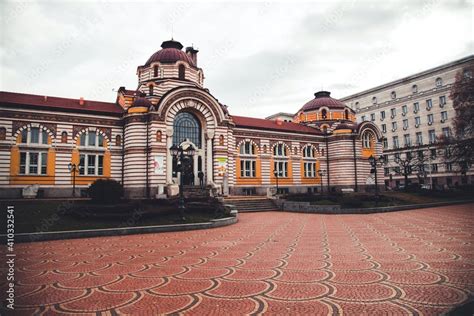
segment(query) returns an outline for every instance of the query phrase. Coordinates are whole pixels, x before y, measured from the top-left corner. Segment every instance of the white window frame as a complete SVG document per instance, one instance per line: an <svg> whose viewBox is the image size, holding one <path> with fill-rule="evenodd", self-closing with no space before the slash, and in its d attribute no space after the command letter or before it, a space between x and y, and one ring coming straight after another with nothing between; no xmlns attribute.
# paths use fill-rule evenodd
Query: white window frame
<svg viewBox="0 0 474 316"><path fill-rule="evenodd" d="M101 153L80 153L79 158L79 175L82 176L103 176L104 174L104 155ZM93 168L94 166L94 173L89 173L89 156L95 156L94 160L95 162ZM99 157L102 157L102 166L100 166L99 161ZM83 166L81 163L81 159L83 155L84 157L84 162ZM99 172L101 169L103 173L99 174Z"/></svg>
<svg viewBox="0 0 474 316"><path fill-rule="evenodd" d="M286 148L285 144L276 144L273 148L273 155L276 157L287 157Z"/></svg>
<svg viewBox="0 0 474 316"><path fill-rule="evenodd" d="M309 178L315 178L316 176L316 162L304 162L304 177Z"/></svg>
<svg viewBox="0 0 474 316"><path fill-rule="evenodd" d="M362 142L363 148L368 148L368 149L372 148L371 145L371 140L372 136L370 132L365 132L362 137Z"/></svg>
<svg viewBox="0 0 474 316"><path fill-rule="evenodd" d="M89 130L87 130L79 135L80 140L79 141L79 146L82 148L105 149L104 142L105 137L102 134L97 131ZM95 135L94 142L96 143L93 145L89 145L90 140L90 136L93 132ZM84 136L84 144L82 144L82 140Z"/></svg>
<svg viewBox="0 0 474 316"><path fill-rule="evenodd" d="M288 163L287 161L277 160L279 161L274 161L274 171L275 171L280 175L277 177L282 178L287 178L288 176Z"/></svg>
<svg viewBox="0 0 474 316"><path fill-rule="evenodd" d="M20 132L20 145L29 145L44 146L48 146L48 140L49 134L45 129L40 126L34 126L28 125L27 127ZM32 142L31 139L31 129L33 128L38 129L38 142ZM26 130L26 135L27 137L26 142L23 142L23 131ZM45 136L46 138L46 142L44 142L45 140Z"/></svg>
<svg viewBox="0 0 474 316"><path fill-rule="evenodd" d="M35 175L40 176L47 175L48 169L47 162L48 164L48 152L46 151L39 151L21 150L20 153L20 158L19 175ZM31 162L31 154L33 153L38 155L38 160L36 165L37 169L37 173L30 172ZM25 171L21 173L21 155L25 153ZM43 163L46 165L46 169L44 172L42 171Z"/></svg>
<svg viewBox="0 0 474 316"><path fill-rule="evenodd" d="M241 178L255 178L256 176L256 160L252 159L244 159L240 160L240 169L241 167L240 174ZM248 167L247 165L248 163Z"/></svg>
<svg viewBox="0 0 474 316"><path fill-rule="evenodd" d="M244 141L240 146L240 147L239 151L241 155L255 155L255 147L253 143L249 141Z"/></svg>

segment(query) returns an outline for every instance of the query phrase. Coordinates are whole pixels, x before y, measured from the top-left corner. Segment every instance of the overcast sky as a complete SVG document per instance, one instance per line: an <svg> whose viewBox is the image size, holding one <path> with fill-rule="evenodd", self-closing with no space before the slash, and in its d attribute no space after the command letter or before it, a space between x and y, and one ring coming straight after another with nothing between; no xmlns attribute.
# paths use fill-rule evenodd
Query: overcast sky
<svg viewBox="0 0 474 316"><path fill-rule="evenodd" d="M0 90L35 94L99 100L114 102L118 87L137 89L136 67L144 64L149 57L160 48L161 43L172 36L186 47L192 44L199 49L198 64L205 71L205 85L220 102L229 105L230 114L263 117L282 111L294 113L320 89L330 90L333 97L338 98L473 54L473 2L457 0L347 1L303 2L165 2L89 1L1 2Z"/></svg>

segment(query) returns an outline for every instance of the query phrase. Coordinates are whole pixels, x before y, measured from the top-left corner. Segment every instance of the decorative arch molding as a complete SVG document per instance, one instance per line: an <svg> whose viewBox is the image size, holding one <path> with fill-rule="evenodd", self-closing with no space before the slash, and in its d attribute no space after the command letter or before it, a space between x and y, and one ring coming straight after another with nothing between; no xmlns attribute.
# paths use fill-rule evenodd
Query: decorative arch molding
<svg viewBox="0 0 474 316"><path fill-rule="evenodd" d="M38 127L42 130L46 131L51 139L51 146L55 146L56 144L56 125L54 124L42 123L32 122L28 122L14 121L13 123L12 136L12 145L15 145L18 135L24 130L30 127Z"/></svg>
<svg viewBox="0 0 474 316"><path fill-rule="evenodd" d="M160 120L168 122L173 120L174 116L170 117L171 112L184 109L187 108L192 108L196 109L196 106L200 104L211 114L212 118L205 118L209 128L211 126L224 125L224 123L227 119L225 114L217 100L205 91L197 88L187 86L185 87L179 87L170 91L162 97L158 105L158 109L157 113ZM186 101L187 104L184 104L179 101Z"/></svg>
<svg viewBox="0 0 474 316"><path fill-rule="evenodd" d="M310 159L314 159L318 158L320 154L319 149L319 145L315 145L310 143L305 143L307 144L302 144L299 149L301 153L301 157L306 159L306 158ZM304 150L308 147L309 147L313 149L315 154L314 157L305 157L304 154Z"/></svg>
<svg viewBox="0 0 474 316"><path fill-rule="evenodd" d="M287 156L288 157L290 157L292 153L291 146L286 143L287 142L281 141L275 141L270 144L270 152L273 156L274 149L277 145L281 144L286 148Z"/></svg>
<svg viewBox="0 0 474 316"><path fill-rule="evenodd" d="M86 131L95 132L103 136L106 141L107 146L102 147L107 150L110 149L111 143L111 133L110 129L101 128L95 127L84 127L74 126L73 129L73 137L72 135L73 142L73 146L74 148L78 148L77 144L78 142L79 137Z"/></svg>
<svg viewBox="0 0 474 316"><path fill-rule="evenodd" d="M259 143L258 143L252 139L248 138L244 139L241 139L236 145L236 149L238 154L240 154L240 147L247 142L250 142L254 147L255 145L256 152L255 154L257 155L261 153L261 149Z"/></svg>
<svg viewBox="0 0 474 316"><path fill-rule="evenodd" d="M357 128L357 139L361 139L363 134L366 130L370 130L376 137L378 141L381 141L383 137L383 136L380 130L376 125L371 122L366 121L361 123L360 123Z"/></svg>

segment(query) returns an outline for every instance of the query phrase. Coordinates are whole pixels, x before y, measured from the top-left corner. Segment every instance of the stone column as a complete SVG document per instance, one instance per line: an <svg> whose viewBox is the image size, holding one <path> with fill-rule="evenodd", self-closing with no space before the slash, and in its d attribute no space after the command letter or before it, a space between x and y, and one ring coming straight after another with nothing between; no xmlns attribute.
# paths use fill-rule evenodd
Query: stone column
<svg viewBox="0 0 474 316"><path fill-rule="evenodd" d="M193 157L193 167L194 179L194 183L195 185L199 185L198 170L198 157L199 155L196 151L196 153Z"/></svg>
<svg viewBox="0 0 474 316"><path fill-rule="evenodd" d="M206 136L206 184L212 184L213 182L213 157L212 153L213 149L213 145L214 131L207 131Z"/></svg>
<svg viewBox="0 0 474 316"><path fill-rule="evenodd" d="M173 129L171 128L167 128L166 131L166 147L167 145L166 152L166 184L172 184L172 156L169 149L172 146L173 142Z"/></svg>

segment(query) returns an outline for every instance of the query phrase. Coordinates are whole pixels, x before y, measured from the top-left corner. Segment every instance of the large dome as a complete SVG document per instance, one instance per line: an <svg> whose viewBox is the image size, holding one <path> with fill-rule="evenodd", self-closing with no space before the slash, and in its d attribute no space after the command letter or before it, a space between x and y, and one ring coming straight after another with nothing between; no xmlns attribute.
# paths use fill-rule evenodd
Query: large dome
<svg viewBox="0 0 474 316"><path fill-rule="evenodd" d="M315 98L307 103L299 110L304 112L318 109L325 106L331 109L343 109L346 107L345 104L336 99L330 97L330 92L326 91L319 91L314 94Z"/></svg>
<svg viewBox="0 0 474 316"><path fill-rule="evenodd" d="M191 66L196 67L191 57L187 55L184 51L180 50L184 47L180 42L172 40L167 40L169 41L165 41L161 44L162 49L156 52L149 58L145 64L145 66L149 66L152 62L169 63L174 63L178 61L183 61L187 62Z"/></svg>

